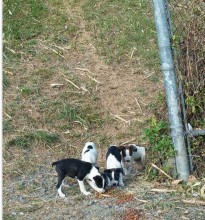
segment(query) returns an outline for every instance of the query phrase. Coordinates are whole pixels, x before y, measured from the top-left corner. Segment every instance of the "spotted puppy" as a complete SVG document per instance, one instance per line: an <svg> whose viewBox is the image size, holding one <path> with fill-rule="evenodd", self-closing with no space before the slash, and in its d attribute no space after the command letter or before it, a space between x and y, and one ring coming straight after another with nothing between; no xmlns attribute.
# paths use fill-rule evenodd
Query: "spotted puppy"
<svg viewBox="0 0 205 220"><path fill-rule="evenodd" d="M134 144L130 144L127 146L132 146L136 149L133 151L133 160L137 162L141 162L144 168L145 164L146 154L145 147L139 146Z"/></svg>
<svg viewBox="0 0 205 220"><path fill-rule="evenodd" d="M52 163L52 166L56 166L56 170L58 174L58 182L56 187L60 197L64 198L65 194L62 193L61 189L63 185L65 186L63 183L65 177L67 176L73 178L77 178L78 184L79 182L80 191L85 195L90 195L91 193L86 191L84 183L85 179L93 189L102 194L105 190L105 181L101 174L99 172L97 168L92 164L91 163L72 158L66 158L68 159L63 159Z"/></svg>
<svg viewBox="0 0 205 220"><path fill-rule="evenodd" d="M118 147L114 145L111 145L108 149L108 150L106 154L106 170L104 170L104 174L107 175L110 181L110 186L115 186L119 185L120 186L124 186L123 180L123 176L124 172L123 171L121 162L122 162L120 151Z"/></svg>
<svg viewBox="0 0 205 220"><path fill-rule="evenodd" d="M96 146L94 142L87 142L84 147L82 151L82 159L80 160L84 161L89 162L96 166L97 166L97 162L98 154Z"/></svg>
<svg viewBox="0 0 205 220"><path fill-rule="evenodd" d="M125 175L130 175L131 173L133 162L133 153L138 150L132 145L120 145L118 148L120 151L122 158L122 165Z"/></svg>

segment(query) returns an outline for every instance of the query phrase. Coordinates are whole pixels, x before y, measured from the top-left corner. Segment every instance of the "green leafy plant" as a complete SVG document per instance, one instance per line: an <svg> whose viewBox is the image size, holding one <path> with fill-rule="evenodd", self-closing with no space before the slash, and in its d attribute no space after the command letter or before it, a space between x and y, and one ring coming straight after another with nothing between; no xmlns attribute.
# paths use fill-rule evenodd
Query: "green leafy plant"
<svg viewBox="0 0 205 220"><path fill-rule="evenodd" d="M157 119L156 118L152 118L150 122L150 124L149 128L145 129L145 135L147 140L148 140L151 147L152 151L156 153L159 157L156 158L166 159L175 155L175 152L172 145L171 138L169 134L168 123L164 121L157 121Z"/></svg>
<svg viewBox="0 0 205 220"><path fill-rule="evenodd" d="M159 121L158 121L155 117L151 118L149 127L144 130L145 135L145 139L149 142L150 147L148 149L150 153L148 154L150 158L148 159L152 162L158 165L159 166L163 166L164 171L165 170L169 173L172 169L173 171L172 163L170 166L169 161L169 159L174 157L176 153L173 147L171 139L169 132L169 127L167 122L163 120ZM149 173L149 177L152 179L156 178L158 173L157 170L153 170Z"/></svg>

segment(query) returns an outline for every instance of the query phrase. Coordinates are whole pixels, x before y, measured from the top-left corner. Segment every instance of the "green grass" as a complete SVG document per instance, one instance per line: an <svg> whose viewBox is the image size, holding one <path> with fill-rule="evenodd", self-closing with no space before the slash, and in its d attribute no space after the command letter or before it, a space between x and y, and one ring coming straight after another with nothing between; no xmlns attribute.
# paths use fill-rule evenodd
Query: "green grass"
<svg viewBox="0 0 205 220"><path fill-rule="evenodd" d="M130 60L132 55L132 61L137 63L137 57L140 57L145 63L148 67L157 68L159 62L156 44L156 36L154 23L152 13L151 1L145 1L141 0L135 1L131 0L121 1L123 0L102 1L90 0L85 3L83 8L88 27L92 32L99 52L101 56L103 56L108 63L123 62Z"/></svg>
<svg viewBox="0 0 205 220"><path fill-rule="evenodd" d="M4 89L8 87L9 87L10 83L10 82L7 76L5 75L3 75L3 83Z"/></svg>
<svg viewBox="0 0 205 220"><path fill-rule="evenodd" d="M28 148L32 146L33 142L37 141L45 144L50 145L59 141L59 135L55 133L51 133L46 131L35 131L24 135L18 136L7 142L8 146L14 146L20 148Z"/></svg>
<svg viewBox="0 0 205 220"><path fill-rule="evenodd" d="M3 12L4 20L3 25L4 41L4 61L9 62L14 59L18 60L22 57L23 53L35 56L39 53L38 52L35 47L37 43L36 39L43 37L43 40L47 40L59 44L63 44L68 43L73 36L77 30L77 26L73 18L71 18L65 14L62 10L63 6L60 0L50 0L46 1L38 0L30 0L26 1L20 0L15 1L13 0L5 0L4 3Z"/></svg>
<svg viewBox="0 0 205 220"><path fill-rule="evenodd" d="M39 0L30 0L26 1L20 0L15 1L9 0L5 0L4 3L4 9L3 7L4 15L4 19L5 19L3 31L5 35L5 39L7 39L7 41L24 40L31 38L40 34L43 30L43 24L41 23L41 19L46 16L48 15L49 11L48 7L46 5L43 1Z"/></svg>

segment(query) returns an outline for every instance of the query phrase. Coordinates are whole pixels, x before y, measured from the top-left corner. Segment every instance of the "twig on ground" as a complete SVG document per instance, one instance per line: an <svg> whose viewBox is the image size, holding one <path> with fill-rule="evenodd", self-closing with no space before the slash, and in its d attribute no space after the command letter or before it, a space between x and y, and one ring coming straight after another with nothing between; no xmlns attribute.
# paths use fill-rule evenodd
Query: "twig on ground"
<svg viewBox="0 0 205 220"><path fill-rule="evenodd" d="M68 79L67 78L62 72L61 74L63 77L64 75L64 80L65 80L71 84L76 88L80 90L82 89L79 87L70 80Z"/></svg>
<svg viewBox="0 0 205 220"><path fill-rule="evenodd" d="M91 71L85 68L79 68L77 67L74 69L78 70L88 72L92 74L93 74Z"/></svg>
<svg viewBox="0 0 205 220"><path fill-rule="evenodd" d="M130 61L132 58L135 50L136 50L135 46L132 51L130 57Z"/></svg>
<svg viewBox="0 0 205 220"><path fill-rule="evenodd" d="M150 190L152 192L160 192L164 193L169 192L175 192L178 190L166 189L158 189L155 188Z"/></svg>
<svg viewBox="0 0 205 220"><path fill-rule="evenodd" d="M200 191L201 195L201 197L205 199L205 186L204 184Z"/></svg>
<svg viewBox="0 0 205 220"><path fill-rule="evenodd" d="M147 180L149 176L152 169L152 166L150 166L150 167L145 178L145 180Z"/></svg>
<svg viewBox="0 0 205 220"><path fill-rule="evenodd" d="M13 75L13 73L9 71L5 70L4 71L4 72L9 74L12 75Z"/></svg>
<svg viewBox="0 0 205 220"><path fill-rule="evenodd" d="M76 68L74 69L78 70L91 73L93 74L90 70L82 68ZM88 74L86 73L87 76L91 79L97 83L101 83L100 82Z"/></svg>
<svg viewBox="0 0 205 220"><path fill-rule="evenodd" d="M12 117L6 113L4 112L3 112L7 117L11 119Z"/></svg>
<svg viewBox="0 0 205 220"><path fill-rule="evenodd" d="M86 74L88 77L97 83L101 84L100 83L100 82L94 78L92 77L88 74Z"/></svg>
<svg viewBox="0 0 205 220"><path fill-rule="evenodd" d="M10 48L6 47L5 48L14 54L18 53L17 52Z"/></svg>
<svg viewBox="0 0 205 220"><path fill-rule="evenodd" d="M144 115L144 114L141 107L137 98L135 96L135 100L140 109L142 115Z"/></svg>
<svg viewBox="0 0 205 220"><path fill-rule="evenodd" d="M194 205L201 205L205 206L205 202L200 200L192 199L190 200L182 200L183 203Z"/></svg>
<svg viewBox="0 0 205 220"><path fill-rule="evenodd" d="M49 47L46 46L41 43L40 43L45 49L50 50L64 59L65 59L65 57L55 50L53 48Z"/></svg>
<svg viewBox="0 0 205 220"><path fill-rule="evenodd" d="M55 47L64 51L71 49L71 46L63 47L65 48L58 46L54 43L53 45L52 43L52 46L56 46Z"/></svg>
<svg viewBox="0 0 205 220"><path fill-rule="evenodd" d="M152 73L145 77L142 81L146 80L147 79L155 73L153 71Z"/></svg>
<svg viewBox="0 0 205 220"><path fill-rule="evenodd" d="M59 88L63 86L63 84L54 83L50 85L52 88Z"/></svg>
<svg viewBox="0 0 205 220"><path fill-rule="evenodd" d="M167 177L172 180L174 179L166 173L161 169L154 164L152 162L151 166L152 164L152 167L156 168L158 170L162 173Z"/></svg>
<svg viewBox="0 0 205 220"><path fill-rule="evenodd" d="M127 141L122 143L121 145L127 144L136 140L136 138L133 138Z"/></svg>
<svg viewBox="0 0 205 220"><path fill-rule="evenodd" d="M110 112L111 115L120 120L126 123L128 123L130 122L117 115L115 115L111 113Z"/></svg>
<svg viewBox="0 0 205 220"><path fill-rule="evenodd" d="M134 197L137 201L145 203L149 202L146 200L139 199L135 197Z"/></svg>

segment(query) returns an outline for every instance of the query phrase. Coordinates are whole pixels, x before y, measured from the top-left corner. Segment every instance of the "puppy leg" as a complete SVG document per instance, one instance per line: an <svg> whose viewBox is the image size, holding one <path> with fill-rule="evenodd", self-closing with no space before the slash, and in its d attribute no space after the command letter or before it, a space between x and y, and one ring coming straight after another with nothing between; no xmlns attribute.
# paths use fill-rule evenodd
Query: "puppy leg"
<svg viewBox="0 0 205 220"><path fill-rule="evenodd" d="M62 193L61 189L63 184L62 184L65 177L66 176L59 173L58 174L58 183L56 187L57 187L57 189L58 193L61 198L65 198L65 194Z"/></svg>
<svg viewBox="0 0 205 220"><path fill-rule="evenodd" d="M125 168L123 168L125 176L128 175L129 175L128 172L127 168L123 167Z"/></svg>
<svg viewBox="0 0 205 220"><path fill-rule="evenodd" d="M124 186L122 173L120 173L119 182L119 186Z"/></svg>
<svg viewBox="0 0 205 220"><path fill-rule="evenodd" d="M82 181L78 180L79 185L80 189L81 192L85 195L91 195L91 193L86 191L85 186L83 180Z"/></svg>
<svg viewBox="0 0 205 220"><path fill-rule="evenodd" d="M130 165L127 170L127 175L130 175L132 170L132 167Z"/></svg>

